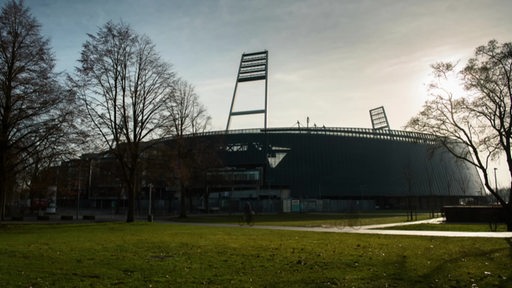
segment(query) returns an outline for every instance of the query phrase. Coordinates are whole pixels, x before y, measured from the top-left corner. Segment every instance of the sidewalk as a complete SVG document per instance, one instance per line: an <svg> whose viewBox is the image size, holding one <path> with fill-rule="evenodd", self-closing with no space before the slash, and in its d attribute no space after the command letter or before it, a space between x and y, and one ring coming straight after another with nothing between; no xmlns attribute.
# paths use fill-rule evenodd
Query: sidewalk
<svg viewBox="0 0 512 288"><path fill-rule="evenodd" d="M394 230L389 228L400 226L412 225L426 223L442 223L445 218L437 218L417 221L372 225L363 226L358 229L350 227L345 227L342 229L334 227L306 227L284 226L257 225L258 223L251 227L234 224L210 223L187 223L175 222L165 219L159 219L155 217L154 222L181 225L203 226L222 227L227 227L253 229L281 230L294 231L324 232L325 233L347 233L368 234L391 235L421 236L434 237L468 237L491 238L508 238L512 239L512 232L470 232L448 231L431 231L409 230ZM95 215L95 220L84 220L81 215L78 221L74 216L72 220L61 220L56 214L48 220L37 220L35 216L26 217L24 221L4 221L3 223L19 224L52 223L75 223L98 222L124 222L126 219L126 215L104 214ZM136 221L147 221L147 216L136 215Z"/></svg>
<svg viewBox="0 0 512 288"><path fill-rule="evenodd" d="M368 234L391 235L417 236L438 237L461 237L496 238L512 238L512 232L470 232L448 231L431 231L409 230L404 230L382 229L385 228L390 228L400 226L412 225L426 223L440 223L444 221L444 218L435 218L426 220L407 222L362 226L359 230L348 226L342 229L334 227L304 227L282 226L259 225L256 223L253 227L241 226L234 224L208 223L194 223L166 222L181 225L209 226L218 227L237 227L249 229L259 229L276 230L297 231L321 232L328 233L347 233Z"/></svg>
<svg viewBox="0 0 512 288"><path fill-rule="evenodd" d="M252 228L278 230L301 231L321 232L342 233L372 234L387 235L425 236L434 237L467 237L490 238L512 238L512 232L470 232L448 231L431 231L409 230L404 230L382 229L385 228L389 228L398 226L402 226L426 223L440 223L444 221L444 218L437 218L425 220L408 222L362 226L359 230L351 227L346 227L342 229L331 227L298 227L276 226L260 226L256 225Z"/></svg>

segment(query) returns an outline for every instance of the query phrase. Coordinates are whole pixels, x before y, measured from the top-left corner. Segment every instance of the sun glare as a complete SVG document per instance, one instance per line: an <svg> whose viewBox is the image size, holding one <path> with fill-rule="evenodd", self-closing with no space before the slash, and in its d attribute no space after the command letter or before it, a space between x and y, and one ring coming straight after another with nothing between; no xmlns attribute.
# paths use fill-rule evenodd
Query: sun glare
<svg viewBox="0 0 512 288"><path fill-rule="evenodd" d="M467 92L464 90L464 86L460 79L455 75L449 74L448 74L446 78L447 79L440 79L439 83L439 87L449 93L455 98L459 98L465 96Z"/></svg>

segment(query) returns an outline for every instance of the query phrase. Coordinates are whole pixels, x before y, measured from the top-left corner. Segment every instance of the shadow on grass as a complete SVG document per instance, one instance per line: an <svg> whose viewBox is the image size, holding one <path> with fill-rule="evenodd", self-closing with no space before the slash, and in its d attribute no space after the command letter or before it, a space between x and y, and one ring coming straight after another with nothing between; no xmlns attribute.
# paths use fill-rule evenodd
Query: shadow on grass
<svg viewBox="0 0 512 288"><path fill-rule="evenodd" d="M507 254L507 249L499 248L491 250L472 250L462 254L456 253L460 256L449 258L447 254L447 259L431 269L421 277L428 283L433 287L512 287L512 272L507 275L502 275L489 270L488 262L495 261L508 262L503 258L508 258L512 257L512 239L506 239L509 247Z"/></svg>
<svg viewBox="0 0 512 288"><path fill-rule="evenodd" d="M512 238L506 238L505 240L509 246L509 256L512 260Z"/></svg>
<svg viewBox="0 0 512 288"><path fill-rule="evenodd" d="M353 217L353 214L349 213L282 213L280 214L256 214L255 219L256 225L271 225L294 226L315 226L332 225L335 221L344 220ZM241 213L236 213L234 214L209 214L191 215L185 219L175 218L169 220L182 223L224 223L233 224L238 223ZM399 222L406 222L407 218L405 212L385 212L383 213L362 213L358 214L364 225L392 223Z"/></svg>

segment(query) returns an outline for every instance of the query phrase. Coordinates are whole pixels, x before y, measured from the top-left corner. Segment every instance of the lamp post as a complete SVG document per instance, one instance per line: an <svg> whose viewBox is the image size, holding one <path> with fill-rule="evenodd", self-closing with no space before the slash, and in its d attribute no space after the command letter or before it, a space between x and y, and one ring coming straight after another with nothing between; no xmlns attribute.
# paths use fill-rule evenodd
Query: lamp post
<svg viewBox="0 0 512 288"><path fill-rule="evenodd" d="M148 210L148 222L153 222L153 217L151 209L152 203L152 184L149 184L149 193Z"/></svg>
<svg viewBox="0 0 512 288"><path fill-rule="evenodd" d="M78 181L76 205L76 220L79 220L80 201L81 180L81 168L82 160L78 160L80 161L78 167Z"/></svg>
<svg viewBox="0 0 512 288"><path fill-rule="evenodd" d="M495 191L496 195L498 193L497 180L497 175L496 171L497 173L497 168L494 168L494 172L495 184Z"/></svg>

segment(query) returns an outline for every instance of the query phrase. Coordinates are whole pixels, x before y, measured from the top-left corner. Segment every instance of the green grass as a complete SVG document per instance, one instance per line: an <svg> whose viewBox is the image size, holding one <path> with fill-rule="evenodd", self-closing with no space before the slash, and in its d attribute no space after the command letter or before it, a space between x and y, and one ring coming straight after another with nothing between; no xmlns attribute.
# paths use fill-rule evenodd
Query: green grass
<svg viewBox="0 0 512 288"><path fill-rule="evenodd" d="M444 223L440 224L418 224L399 226L395 226L390 229L403 230L408 230L431 231L450 231L473 232L489 232L492 230L488 224L474 223ZM497 228L495 232L506 232L506 228L507 228L505 224L502 223L497 225ZM389 229L388 227L384 229Z"/></svg>
<svg viewBox="0 0 512 288"><path fill-rule="evenodd" d="M502 239L481 239L390 236L267 230L250 228L228 227L204 227L180 224L138 223L104 223L100 224L38 224L0 225L0 287L472 287L473 283L480 287L510 287L512 283L512 274L510 267L512 256L510 243Z"/></svg>

